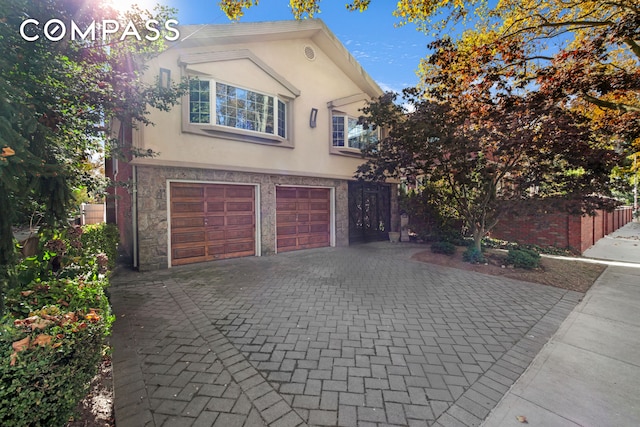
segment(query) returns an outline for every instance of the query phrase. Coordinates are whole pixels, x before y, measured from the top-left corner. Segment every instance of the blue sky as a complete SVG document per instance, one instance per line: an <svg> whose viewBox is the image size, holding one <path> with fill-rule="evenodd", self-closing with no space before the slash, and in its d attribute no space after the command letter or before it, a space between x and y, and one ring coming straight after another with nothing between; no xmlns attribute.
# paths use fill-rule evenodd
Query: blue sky
<svg viewBox="0 0 640 427"><path fill-rule="evenodd" d="M348 49L383 90L399 91L405 87L416 85L418 81L415 72L421 59L428 54L426 46L432 39L416 29L413 25L398 28L393 26L398 20L391 15L396 3L388 0L373 1L369 9L363 13L347 11L344 6L347 0L332 0L321 2L321 13L315 16L323 20L331 30ZM156 0L161 4L169 5L178 9L178 20L180 24L220 24L229 22L225 15L219 9L217 0ZM251 22L293 19L287 0L261 0L259 5L248 10L240 22Z"/></svg>

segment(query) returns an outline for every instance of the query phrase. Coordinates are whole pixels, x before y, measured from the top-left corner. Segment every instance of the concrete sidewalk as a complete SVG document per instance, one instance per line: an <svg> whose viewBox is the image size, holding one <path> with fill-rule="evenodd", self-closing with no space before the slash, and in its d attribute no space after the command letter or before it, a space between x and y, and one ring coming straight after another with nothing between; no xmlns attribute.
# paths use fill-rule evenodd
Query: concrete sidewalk
<svg viewBox="0 0 640 427"><path fill-rule="evenodd" d="M640 374L640 223L631 223L602 239L584 253L587 257L619 261L609 266L524 373L482 424L486 427L501 426L521 426L524 417L530 426L640 426L640 400L638 393Z"/></svg>
<svg viewBox="0 0 640 427"><path fill-rule="evenodd" d="M599 240L595 245L585 251L583 255L589 258L622 262L640 263L640 222L632 222Z"/></svg>

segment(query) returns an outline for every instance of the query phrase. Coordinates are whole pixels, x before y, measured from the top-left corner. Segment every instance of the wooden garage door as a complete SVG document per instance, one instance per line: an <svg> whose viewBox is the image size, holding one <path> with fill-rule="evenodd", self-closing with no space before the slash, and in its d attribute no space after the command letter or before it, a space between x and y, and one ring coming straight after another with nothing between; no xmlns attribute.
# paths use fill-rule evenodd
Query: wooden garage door
<svg viewBox="0 0 640 427"><path fill-rule="evenodd" d="M330 189L282 187L276 187L277 215L277 252L282 252L310 248L330 246Z"/></svg>
<svg viewBox="0 0 640 427"><path fill-rule="evenodd" d="M255 198L253 186L214 184L171 183L171 245L172 265L178 265L211 260L255 255Z"/></svg>

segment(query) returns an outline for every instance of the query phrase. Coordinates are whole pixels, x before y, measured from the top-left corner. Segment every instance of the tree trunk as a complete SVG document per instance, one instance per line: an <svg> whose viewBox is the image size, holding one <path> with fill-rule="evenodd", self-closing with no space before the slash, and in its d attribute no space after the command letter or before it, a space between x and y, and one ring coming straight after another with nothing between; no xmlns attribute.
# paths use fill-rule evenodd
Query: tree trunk
<svg viewBox="0 0 640 427"><path fill-rule="evenodd" d="M473 230L472 232L474 241L474 248L479 252L481 252L481 247L482 239L485 233L484 227L480 227L476 225Z"/></svg>

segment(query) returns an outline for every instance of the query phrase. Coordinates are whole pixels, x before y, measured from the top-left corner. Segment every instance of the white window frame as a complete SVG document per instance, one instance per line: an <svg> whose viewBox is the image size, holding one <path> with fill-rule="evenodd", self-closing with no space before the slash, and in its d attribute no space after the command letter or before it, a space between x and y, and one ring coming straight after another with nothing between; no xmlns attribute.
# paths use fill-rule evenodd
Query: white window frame
<svg viewBox="0 0 640 427"><path fill-rule="evenodd" d="M360 128L360 132L371 132L375 133L377 142L380 140L380 133L379 129L369 129L365 130L361 124L357 124L358 118L356 118L347 114L335 111L331 114L331 145L333 150L347 150L356 153L361 153L361 147L353 147L349 145L349 121L355 121L356 123L355 128ZM335 118L342 119L343 135L342 145L336 144L335 133L336 132L335 125Z"/></svg>
<svg viewBox="0 0 640 427"><path fill-rule="evenodd" d="M209 97L208 101L209 105L209 122L192 122L191 101L191 86L187 92L184 113L186 117L183 123L185 123L185 130L196 130L200 133L210 134L213 136L222 136L225 134L232 139L243 139L240 135L245 135L249 137L244 139L248 142L268 143L279 142L277 143L288 142L289 132L291 124L291 100L281 96L259 91L223 81L209 78L193 78L193 81L208 82L209 88ZM235 127L217 123L218 116L217 105L217 92L218 84L229 86L244 91L250 92L270 98L273 103L273 133L265 132L258 130L246 129L242 127ZM284 120L283 135L280 135L279 124ZM284 111L281 112L280 105L284 106Z"/></svg>

